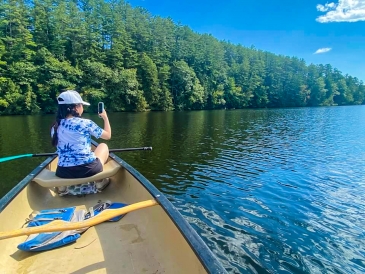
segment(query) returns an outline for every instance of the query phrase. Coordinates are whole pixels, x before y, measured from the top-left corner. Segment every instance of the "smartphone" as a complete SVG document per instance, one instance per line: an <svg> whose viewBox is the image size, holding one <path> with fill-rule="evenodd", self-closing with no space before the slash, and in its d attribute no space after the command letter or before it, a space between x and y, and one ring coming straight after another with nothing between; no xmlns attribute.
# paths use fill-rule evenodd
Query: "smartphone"
<svg viewBox="0 0 365 274"><path fill-rule="evenodd" d="M104 110L104 103L103 102L99 102L98 105L98 114L102 113Z"/></svg>

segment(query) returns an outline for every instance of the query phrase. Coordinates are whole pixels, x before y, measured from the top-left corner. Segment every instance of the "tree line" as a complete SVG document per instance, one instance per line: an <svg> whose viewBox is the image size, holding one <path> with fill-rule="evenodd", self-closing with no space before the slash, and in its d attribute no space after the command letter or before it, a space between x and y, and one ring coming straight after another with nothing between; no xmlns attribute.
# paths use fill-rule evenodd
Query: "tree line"
<svg viewBox="0 0 365 274"><path fill-rule="evenodd" d="M182 110L318 106L348 105L363 104L365 99L365 84L357 78L343 73L329 65L307 65L303 59L279 55L218 40L209 34L198 34L186 26L174 23L172 19L153 16L144 8L134 8L123 0L2 0L0 4L0 114L6 115L13 114L51 113L55 111L57 94L63 89L76 89L95 107L98 101L104 101L108 111Z"/></svg>

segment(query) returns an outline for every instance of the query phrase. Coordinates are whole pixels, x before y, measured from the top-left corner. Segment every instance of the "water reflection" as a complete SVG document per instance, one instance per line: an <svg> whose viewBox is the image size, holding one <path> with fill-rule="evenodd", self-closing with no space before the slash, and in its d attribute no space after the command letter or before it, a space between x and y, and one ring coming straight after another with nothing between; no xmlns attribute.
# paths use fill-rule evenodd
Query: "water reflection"
<svg viewBox="0 0 365 274"><path fill-rule="evenodd" d="M240 273L361 273L365 271L364 250L364 233L365 151L365 107L353 107L218 111L127 113L109 114L114 137L106 143L112 148L125 147L153 146L153 152L135 152L119 154L135 167L166 195L194 227L220 259L229 272ZM49 126L54 116L31 117L0 117L0 156L33 152L48 152L53 150L49 144ZM35 166L36 160L29 159L1 164L0 169L3 180L0 184L2 194ZM102 121L95 115L86 115L101 125Z"/></svg>

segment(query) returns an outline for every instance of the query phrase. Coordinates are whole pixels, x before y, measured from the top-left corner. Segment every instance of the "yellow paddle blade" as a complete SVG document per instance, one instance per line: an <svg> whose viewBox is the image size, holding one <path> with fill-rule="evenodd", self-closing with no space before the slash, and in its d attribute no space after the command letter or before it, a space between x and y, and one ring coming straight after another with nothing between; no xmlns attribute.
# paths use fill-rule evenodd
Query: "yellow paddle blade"
<svg viewBox="0 0 365 274"><path fill-rule="evenodd" d="M6 232L0 232L0 240L21 236L26 235L41 233L50 232L57 232L71 230L75 230L83 228L91 227L123 214L147 207L153 206L159 204L154 200L148 200L129 205L119 209L107 209L103 211L97 215L87 220L82 221L78 222L69 222L60 220L56 220L49 223L45 225L34 227L23 228L10 231Z"/></svg>

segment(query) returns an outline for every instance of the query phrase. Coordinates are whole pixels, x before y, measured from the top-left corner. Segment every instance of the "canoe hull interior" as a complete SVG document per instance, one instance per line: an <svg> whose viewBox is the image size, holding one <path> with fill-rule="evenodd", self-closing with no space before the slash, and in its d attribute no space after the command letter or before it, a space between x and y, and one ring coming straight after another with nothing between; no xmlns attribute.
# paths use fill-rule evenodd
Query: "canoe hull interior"
<svg viewBox="0 0 365 274"><path fill-rule="evenodd" d="M183 235L163 208L159 205L128 213L119 222L106 222L88 229L75 243L55 249L43 252L25 252L17 249L17 245L25 240L26 236L8 239L0 241L0 273L156 273L206 273L207 271ZM122 166L117 174L111 178L111 183L102 193L87 195L83 197L60 197L51 190L43 187L32 181L27 184L11 201L0 214L0 231L9 231L22 227L30 213L36 210L74 206L86 209L95 205L100 201L120 202L130 204L155 198L136 177ZM54 159L46 168L54 170L58 159Z"/></svg>

